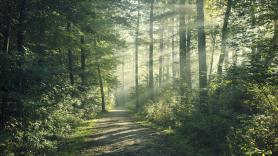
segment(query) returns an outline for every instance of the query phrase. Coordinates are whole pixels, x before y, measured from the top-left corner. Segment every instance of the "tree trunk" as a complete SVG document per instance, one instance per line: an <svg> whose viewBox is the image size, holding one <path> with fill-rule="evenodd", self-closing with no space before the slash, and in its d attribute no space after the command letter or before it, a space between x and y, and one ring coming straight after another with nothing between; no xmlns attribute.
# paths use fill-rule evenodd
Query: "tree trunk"
<svg viewBox="0 0 278 156"><path fill-rule="evenodd" d="M256 39L254 38L252 42L251 49L251 63L252 65L256 65L260 60L259 61L260 56L258 56L257 50L257 46L255 42ZM251 17L251 25L254 29L256 22L255 11L253 6L254 4L254 2L251 2L251 11L250 9Z"/></svg>
<svg viewBox="0 0 278 156"><path fill-rule="evenodd" d="M202 105L206 105L207 103L207 98L208 94L207 89L207 74L206 55L206 44L204 26L204 0L197 0L197 10L198 36L198 50L199 68L199 80L200 98L200 104Z"/></svg>
<svg viewBox="0 0 278 156"><path fill-rule="evenodd" d="M154 0L151 0L150 17L150 38L149 55L149 83L150 99L152 99L153 101L154 97L154 88L153 71L153 41L154 43L153 34L153 20L154 4Z"/></svg>
<svg viewBox="0 0 278 156"><path fill-rule="evenodd" d="M187 48L186 63L186 67L187 83L186 81L188 89L191 93L192 88L192 84L191 71L191 53L190 55L191 47L191 28L188 27L187 34ZM191 17L189 15L188 18L188 24L189 22Z"/></svg>
<svg viewBox="0 0 278 156"><path fill-rule="evenodd" d="M125 58L123 58L122 69L122 101L124 105L125 103L125 67L124 69L125 65L125 61L124 63Z"/></svg>
<svg viewBox="0 0 278 156"><path fill-rule="evenodd" d="M86 80L85 79L85 72L86 60L85 51L84 47L83 47L85 43L85 38L83 34L81 37L81 41L80 39L81 43L81 75L80 73L81 81L82 85L85 85L86 81L85 83Z"/></svg>
<svg viewBox="0 0 278 156"><path fill-rule="evenodd" d="M162 87L163 67L163 59L164 43L164 33L163 35L164 31L163 33L164 29L163 22L161 22L160 25L160 43L159 48L160 46L159 62L159 87Z"/></svg>
<svg viewBox="0 0 278 156"><path fill-rule="evenodd" d="M218 75L222 75L223 69L224 58L228 56L226 56L227 54L227 49L226 45L227 43L228 29L228 25L229 19L231 12L231 11L233 0L228 0L227 8L226 11L224 19L224 21L222 29L222 36L221 51L218 63Z"/></svg>
<svg viewBox="0 0 278 156"><path fill-rule="evenodd" d="M97 68L99 78L99 82L101 94L101 98L102 102L101 100L102 108L102 112L106 112L105 97L104 90L103 81L101 73L100 65L98 65Z"/></svg>
<svg viewBox="0 0 278 156"><path fill-rule="evenodd" d="M172 28L172 32L171 36L172 34L171 41L172 57L172 74L173 78L176 78L176 64L175 60L176 62L175 58L176 60L175 45L175 36L174 38L175 34L175 19L173 18L171 18Z"/></svg>
<svg viewBox="0 0 278 156"><path fill-rule="evenodd" d="M211 32L212 46L212 52L210 62L209 77L208 84L210 84L211 80L213 66L214 58L215 49L216 41L216 36L215 32Z"/></svg>
<svg viewBox="0 0 278 156"><path fill-rule="evenodd" d="M68 50L68 66L69 74L70 84L73 85L74 85L74 81L73 68L73 60L72 51L70 47ZM67 24L67 30L69 34L70 32L70 27L71 25L69 21Z"/></svg>
<svg viewBox="0 0 278 156"><path fill-rule="evenodd" d="M139 76L138 70L139 72L138 65L138 57L139 41L139 35L140 19L140 9L138 8L137 13L137 20L136 31L135 46L135 84L136 100L136 110L139 110L139 91L138 84L139 86L139 81L138 74ZM139 7L140 3L140 1L138 0L138 7Z"/></svg>
<svg viewBox="0 0 278 156"><path fill-rule="evenodd" d="M185 102L186 94L185 96L186 88L186 81L187 83L186 76L186 62L187 56L186 58L187 53L186 40L187 42L186 35L186 28L185 19L185 15L183 11L181 11L179 16L179 27L180 45L180 89L181 103L183 103ZM180 7L185 6L185 0L180 0Z"/></svg>

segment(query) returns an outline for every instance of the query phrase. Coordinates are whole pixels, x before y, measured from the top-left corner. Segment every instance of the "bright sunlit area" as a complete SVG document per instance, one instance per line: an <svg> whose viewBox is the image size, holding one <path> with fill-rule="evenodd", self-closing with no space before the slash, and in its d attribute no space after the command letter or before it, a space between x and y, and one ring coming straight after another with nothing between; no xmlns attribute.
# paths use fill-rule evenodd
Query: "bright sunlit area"
<svg viewBox="0 0 278 156"><path fill-rule="evenodd" d="M278 156L278 0L273 0L0 0L0 156L208 156Z"/></svg>

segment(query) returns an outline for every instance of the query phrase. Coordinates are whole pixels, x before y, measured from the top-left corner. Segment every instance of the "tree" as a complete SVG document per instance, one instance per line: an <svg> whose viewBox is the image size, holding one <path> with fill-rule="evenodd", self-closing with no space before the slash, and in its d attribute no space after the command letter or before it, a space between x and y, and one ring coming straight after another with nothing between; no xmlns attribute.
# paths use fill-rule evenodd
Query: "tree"
<svg viewBox="0 0 278 156"><path fill-rule="evenodd" d="M206 55L206 41L204 27L204 0L197 0L197 5L196 3L197 9L197 18L198 38L198 49L199 67L199 80L200 98L200 104L202 105L206 105L207 103L207 98L208 94L207 87L207 74Z"/></svg>
<svg viewBox="0 0 278 156"><path fill-rule="evenodd" d="M149 84L150 98L153 99L154 99L154 87L153 70L153 51L154 47L153 43L154 45L153 31L154 9L154 0L150 0L150 31L149 33L150 37L149 54Z"/></svg>
<svg viewBox="0 0 278 156"><path fill-rule="evenodd" d="M191 43L192 31L192 27L191 16L189 12L188 14L188 21L187 34L186 49L187 47L186 53L187 51L186 60L186 81L188 88L188 89L191 93L192 88L192 84L191 69ZM187 4L191 4L190 0L188 0L189 3Z"/></svg>
<svg viewBox="0 0 278 156"><path fill-rule="evenodd" d="M180 89L181 103L184 103L186 99L186 91L187 83L186 85L187 79L187 66L186 68L187 62L186 64L187 58L187 47L186 40L187 42L186 33L185 15L185 13L183 9L185 5L185 0L180 0L179 2L181 9L179 13L179 33L180 41L179 39L180 45L179 44L180 48Z"/></svg>
<svg viewBox="0 0 278 156"><path fill-rule="evenodd" d="M159 48L160 51L159 56L159 72L158 79L159 79L158 81L159 87L162 87L162 83L163 75L164 74L163 71L163 59L164 51L163 53L164 49L164 24L163 20L161 20L160 24L160 28L159 32L160 30L159 34L160 32Z"/></svg>
<svg viewBox="0 0 278 156"><path fill-rule="evenodd" d="M98 74L99 84L101 96L101 100L102 112L106 112L105 96L104 92L104 88L102 76L100 66L99 64L97 68Z"/></svg>
<svg viewBox="0 0 278 156"><path fill-rule="evenodd" d="M218 63L218 71L217 69L218 75L222 75L223 65L225 56L228 55L227 52L227 45L228 29L228 25L229 19L231 12L231 11L233 0L228 0L227 7L225 14L224 21L222 29L222 38L221 47L221 51Z"/></svg>
<svg viewBox="0 0 278 156"><path fill-rule="evenodd" d="M173 78L176 78L176 69L177 71L176 66L176 59L175 44L175 18L173 17L172 16L171 21L172 25L170 26L172 27L171 34L171 43L172 59L172 74Z"/></svg>
<svg viewBox="0 0 278 156"><path fill-rule="evenodd" d="M135 45L135 84L136 100L136 110L140 109L139 108L139 91L138 84L139 86L138 71L139 73L138 64L138 52L139 36L140 20L140 0L138 0L138 4L137 17L136 30Z"/></svg>

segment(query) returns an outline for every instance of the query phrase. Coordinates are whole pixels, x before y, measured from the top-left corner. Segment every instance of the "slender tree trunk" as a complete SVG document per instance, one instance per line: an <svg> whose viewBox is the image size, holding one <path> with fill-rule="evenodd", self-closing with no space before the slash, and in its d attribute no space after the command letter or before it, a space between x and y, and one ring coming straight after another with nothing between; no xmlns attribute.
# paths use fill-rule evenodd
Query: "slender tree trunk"
<svg viewBox="0 0 278 156"><path fill-rule="evenodd" d="M163 33L164 29L163 22L161 22L160 25L160 47L159 62L159 87L163 86L162 85L163 69L163 57L164 51L163 53L164 49L164 33L163 35L164 31Z"/></svg>
<svg viewBox="0 0 278 156"><path fill-rule="evenodd" d="M101 72L100 65L98 65L97 68L99 80L100 89L101 93L101 98L102 102L101 100L102 106L102 112L106 112L105 98L104 89L102 76Z"/></svg>
<svg viewBox="0 0 278 156"><path fill-rule="evenodd" d="M85 85L86 81L85 83L85 73L86 59L84 46L85 42L85 37L83 34L81 37L80 43L81 41L81 73L80 78L81 76L81 81L82 85Z"/></svg>
<svg viewBox="0 0 278 156"><path fill-rule="evenodd" d="M70 84L73 85L74 85L74 81L73 68L73 60L72 51L69 47L68 52L68 66L69 74ZM70 27L71 25L69 21L67 24L67 30L69 34L70 32Z"/></svg>
<svg viewBox="0 0 278 156"><path fill-rule="evenodd" d="M68 62L69 74L70 84L73 85L74 85L74 81L73 68L73 61L72 56L73 58L72 54L72 50L70 49L68 49Z"/></svg>
<svg viewBox="0 0 278 156"><path fill-rule="evenodd" d="M226 54L227 56L227 45L226 47L227 43L228 29L229 16L230 18L231 11L233 0L228 0L227 8L226 11L224 19L224 21L222 29L222 36L221 51L218 63L218 75L222 75L223 70L223 66L225 55L227 58Z"/></svg>
<svg viewBox="0 0 278 156"><path fill-rule="evenodd" d="M207 74L206 55L206 41L204 27L204 0L197 0L197 10L198 36L198 49L199 67L199 79L200 97L200 104L202 105L206 105L207 103L208 92L207 91Z"/></svg>
<svg viewBox="0 0 278 156"><path fill-rule="evenodd" d="M175 34L175 21L174 16L172 19L171 17L172 28L172 32L171 36L172 35L171 39L171 43L172 57L172 72L173 78L176 78L176 64L175 60L176 62L175 58L176 60L175 45L175 36L174 38Z"/></svg>
<svg viewBox="0 0 278 156"><path fill-rule="evenodd" d="M212 46L212 52L210 62L209 77L208 84L210 84L211 80L213 66L214 58L215 49L216 41L216 36L215 32L211 32Z"/></svg>
<svg viewBox="0 0 278 156"><path fill-rule="evenodd" d="M123 97L122 101L124 105L125 102L125 67L124 69L125 65L124 59L123 57L122 70L122 99Z"/></svg>
<svg viewBox="0 0 278 156"><path fill-rule="evenodd" d="M257 51L257 46L255 42L255 37L252 42L251 49L251 64L253 65L258 63L259 59L260 56L258 56ZM253 0L251 3L251 11L250 9L251 17L251 24L254 29L256 22L255 11L253 6L254 4Z"/></svg>
<svg viewBox="0 0 278 156"><path fill-rule="evenodd" d="M183 103L185 102L186 94L185 96L186 90L186 62L187 56L186 58L187 53L186 40L187 42L186 35L186 28L185 19L185 15L183 11L181 11L179 16L179 27L180 45L180 84L180 89L181 103ZM185 0L180 0L180 5L181 7L185 6Z"/></svg>
<svg viewBox="0 0 278 156"><path fill-rule="evenodd" d="M139 110L139 85L138 70L139 72L138 65L138 57L139 41L139 35L140 19L140 8L139 10L140 1L138 0L138 4L137 17L136 34L135 43L135 84L136 100L136 110Z"/></svg>
<svg viewBox="0 0 278 156"><path fill-rule="evenodd" d="M186 81L188 88L188 89L191 93L192 88L192 84L191 69L191 52L190 54L191 50L191 29L192 28L188 27L187 34L187 48L186 63L186 67L187 83ZM190 18L192 17L188 16L188 23L191 23L190 22ZM187 24L189 25L191 24L189 24Z"/></svg>
<svg viewBox="0 0 278 156"><path fill-rule="evenodd" d="M153 99L154 99L154 88L153 71L153 41L154 43L153 34L153 20L154 4L154 0L151 0L150 15L150 38L149 55L149 84L150 98Z"/></svg>

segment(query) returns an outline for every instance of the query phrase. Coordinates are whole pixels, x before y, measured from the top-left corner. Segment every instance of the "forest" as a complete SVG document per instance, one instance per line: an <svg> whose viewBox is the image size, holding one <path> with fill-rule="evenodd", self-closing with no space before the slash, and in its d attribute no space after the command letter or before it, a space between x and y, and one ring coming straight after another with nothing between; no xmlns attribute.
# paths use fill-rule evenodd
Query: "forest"
<svg viewBox="0 0 278 156"><path fill-rule="evenodd" d="M80 156L84 155L101 156L273 156L278 156L278 0L272 0L0 0L0 156L40 156Z"/></svg>

